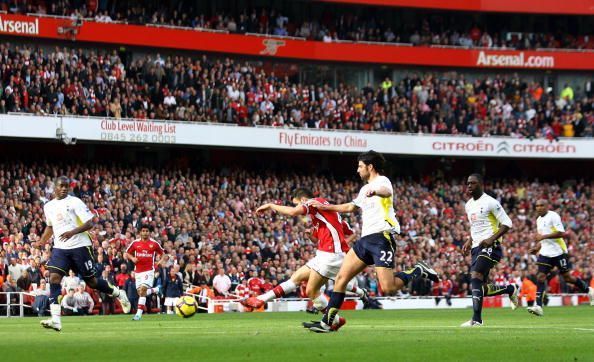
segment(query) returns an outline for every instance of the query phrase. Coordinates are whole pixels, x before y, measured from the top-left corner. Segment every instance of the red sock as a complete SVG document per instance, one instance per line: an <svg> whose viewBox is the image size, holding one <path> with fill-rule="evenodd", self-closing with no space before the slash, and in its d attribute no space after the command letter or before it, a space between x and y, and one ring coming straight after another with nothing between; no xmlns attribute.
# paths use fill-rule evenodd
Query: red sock
<svg viewBox="0 0 594 362"><path fill-rule="evenodd" d="M283 289L279 284L278 286L274 287L272 291L273 291L276 297L279 298L285 295L285 293Z"/></svg>

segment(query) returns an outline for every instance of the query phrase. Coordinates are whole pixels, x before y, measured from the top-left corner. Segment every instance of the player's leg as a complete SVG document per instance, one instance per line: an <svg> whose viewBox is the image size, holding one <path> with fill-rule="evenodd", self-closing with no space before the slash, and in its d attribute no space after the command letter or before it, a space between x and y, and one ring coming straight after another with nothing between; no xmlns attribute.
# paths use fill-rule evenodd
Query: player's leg
<svg viewBox="0 0 594 362"><path fill-rule="evenodd" d="M125 314L130 313L131 305L125 292L107 282L105 279L96 279L95 259L92 247L88 246L69 250L72 252L72 258L76 269L83 277L88 286L99 291L119 299L123 311Z"/></svg>
<svg viewBox="0 0 594 362"><path fill-rule="evenodd" d="M313 306L319 311L324 311L328 305L328 301L325 296L320 290L325 283L329 280L317 272L311 269L310 268L309 276L307 282L306 289L306 293L309 299L313 302Z"/></svg>
<svg viewBox="0 0 594 362"><path fill-rule="evenodd" d="M51 318L46 320L41 321L41 325L45 328L52 329L59 331L61 330L61 307L58 301L62 289L61 282L64 275L66 275L68 270L70 269L69 250L53 248L50 259L47 264L47 267L50 272L50 276L49 280L50 284L50 292L49 301Z"/></svg>
<svg viewBox="0 0 594 362"><path fill-rule="evenodd" d="M346 289L347 293L352 293L358 296L361 300L363 304L363 309L382 309L382 304L374 298L371 297L365 289L359 287L356 278L353 278L347 285Z"/></svg>
<svg viewBox="0 0 594 362"><path fill-rule="evenodd" d="M483 292L485 296L494 296L506 294L509 296L512 310L516 309L519 303L518 295L519 293L519 286L514 284L510 284L503 286L496 285L491 283L483 283L484 288ZM479 256L479 259L487 259L494 266L500 261L503 255L503 252L500 246L495 246L497 247L484 248Z"/></svg>
<svg viewBox="0 0 594 362"><path fill-rule="evenodd" d="M557 258L557 265L563 278L565 282L573 285L582 293L588 293L591 299L593 297L591 289L586 282L582 279L578 277L571 275L571 271L572 267L568 254L563 254Z"/></svg>
<svg viewBox="0 0 594 362"><path fill-rule="evenodd" d="M471 250L472 259L471 270L471 279L470 283L473 306L473 315L471 320L462 324L462 327L482 326L482 312L484 292L483 285L488 275L491 268L495 265L494 261L487 257L481 257L482 248L476 247Z"/></svg>
<svg viewBox="0 0 594 362"><path fill-rule="evenodd" d="M147 285L141 284L137 290L139 296L138 301L138 307L135 315L132 320L140 320L142 317L143 312L146 310L146 302L147 292L148 288Z"/></svg>
<svg viewBox="0 0 594 362"><path fill-rule="evenodd" d="M367 264L357 256L354 248L347 253L344 259L344 261L336 277L334 287L326 312L323 317L321 323L320 322L322 330L312 328L313 331L320 332L330 331L330 326L332 326L345 297L346 287L349 281L355 276L366 268Z"/></svg>
<svg viewBox="0 0 594 362"><path fill-rule="evenodd" d="M300 283L308 279L310 269L304 265L294 272L289 280L283 282L271 290L256 297L252 297L242 301L242 304L251 308L259 309L267 302L276 298L280 298L295 291Z"/></svg>
<svg viewBox="0 0 594 362"><path fill-rule="evenodd" d="M536 305L527 308L527 311L532 314L539 316L543 316L543 300L547 289L548 277L556 262L551 258L539 255L537 259L538 272L536 277L537 281Z"/></svg>

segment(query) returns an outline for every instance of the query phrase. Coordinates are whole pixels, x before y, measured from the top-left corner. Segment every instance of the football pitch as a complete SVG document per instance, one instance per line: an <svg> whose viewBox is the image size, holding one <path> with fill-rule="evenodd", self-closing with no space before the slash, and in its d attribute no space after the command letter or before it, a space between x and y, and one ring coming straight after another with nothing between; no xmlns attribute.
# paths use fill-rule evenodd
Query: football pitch
<svg viewBox="0 0 594 362"><path fill-rule="evenodd" d="M190 319L161 315L147 315L139 322L132 322L128 316L63 317L63 332L42 329L39 325L40 318L22 318L0 319L1 361L47 360L51 361L241 361L434 361L594 361L594 307L545 308L546 316L541 318L529 315L523 307L513 312L508 309L488 309L484 311L485 326L478 328L460 328L459 324L471 317L471 310L401 310L345 311L340 314L347 319L347 324L339 332L328 334L316 334L302 328L300 323L320 317L304 313L283 313L199 314Z"/></svg>

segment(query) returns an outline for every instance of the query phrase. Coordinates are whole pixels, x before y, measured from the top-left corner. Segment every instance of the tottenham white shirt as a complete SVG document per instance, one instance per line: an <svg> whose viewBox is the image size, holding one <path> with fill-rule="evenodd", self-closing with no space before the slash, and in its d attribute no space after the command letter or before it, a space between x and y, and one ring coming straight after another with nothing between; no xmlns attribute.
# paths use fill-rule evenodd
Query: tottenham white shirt
<svg viewBox="0 0 594 362"><path fill-rule="evenodd" d="M560 217L555 211L549 211L543 216L539 216L537 219L537 230L540 235L545 235L557 232L564 232L565 230ZM541 240L541 248L539 254L548 257L555 257L567 253L567 247L563 238L556 238L552 239L545 239Z"/></svg>
<svg viewBox="0 0 594 362"><path fill-rule="evenodd" d="M393 188L389 179L384 176L377 176L374 180L368 183L361 188L357 197L351 202L362 210L362 230L361 237L376 233L387 231L400 233L400 226L396 218L393 203ZM367 197L366 193L370 190L376 191L383 187L387 188L391 192L390 196L384 198L377 196Z"/></svg>
<svg viewBox="0 0 594 362"><path fill-rule="evenodd" d="M511 228L513 223L498 201L487 194L483 193L478 200L471 199L467 201L465 208L470 225L472 242L472 248L476 247L483 241L496 234L499 229L500 225L505 225Z"/></svg>
<svg viewBox="0 0 594 362"><path fill-rule="evenodd" d="M59 236L65 232L73 230L93 218L93 215L88 208L79 198L69 195L62 199L55 198L44 205L44 211L47 225L53 227L54 241L54 247L58 249L71 249L93 245L87 232L77 234L64 241L60 240Z"/></svg>

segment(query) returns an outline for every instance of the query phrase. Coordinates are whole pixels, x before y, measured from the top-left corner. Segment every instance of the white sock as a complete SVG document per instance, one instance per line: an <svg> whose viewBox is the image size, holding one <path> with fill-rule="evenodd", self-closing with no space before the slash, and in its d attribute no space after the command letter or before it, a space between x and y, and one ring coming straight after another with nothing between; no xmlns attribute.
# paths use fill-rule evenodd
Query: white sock
<svg viewBox="0 0 594 362"><path fill-rule="evenodd" d="M50 310L52 321L55 324L61 324L61 308L60 304L51 304L50 306Z"/></svg>
<svg viewBox="0 0 594 362"><path fill-rule="evenodd" d="M353 293L360 297L362 297L364 294L363 290L357 286L355 280L354 282L354 279L347 284L346 291L349 292Z"/></svg>
<svg viewBox="0 0 594 362"><path fill-rule="evenodd" d="M118 298L120 294L120 290L117 287L113 286L113 291L111 296L115 298Z"/></svg>
<svg viewBox="0 0 594 362"><path fill-rule="evenodd" d="M290 293L296 290L297 286L292 280L288 280L271 290L257 297L260 300L267 302L273 299L278 298L285 295ZM282 295L277 295L277 293L280 294L279 287L282 291Z"/></svg>
<svg viewBox="0 0 594 362"><path fill-rule="evenodd" d="M153 289L155 288L148 288L146 292L146 296L148 296L152 294L153 293Z"/></svg>
<svg viewBox="0 0 594 362"><path fill-rule="evenodd" d="M140 315L139 316L143 314L144 309L146 302L146 297L139 297L138 304L138 306L137 310L136 315Z"/></svg>
<svg viewBox="0 0 594 362"><path fill-rule="evenodd" d="M328 301L323 293L322 293L312 301L315 308L321 311L328 307Z"/></svg>

